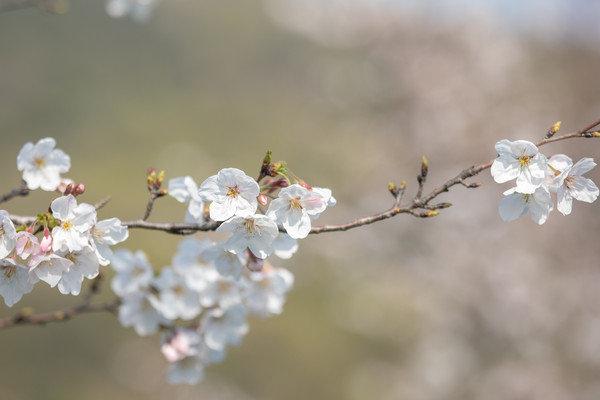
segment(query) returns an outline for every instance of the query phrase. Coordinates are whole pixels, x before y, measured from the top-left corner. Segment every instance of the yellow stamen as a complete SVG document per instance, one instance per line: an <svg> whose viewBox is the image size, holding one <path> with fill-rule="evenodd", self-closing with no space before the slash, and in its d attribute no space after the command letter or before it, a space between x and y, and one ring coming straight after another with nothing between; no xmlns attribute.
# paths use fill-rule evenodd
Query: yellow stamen
<svg viewBox="0 0 600 400"><path fill-rule="evenodd" d="M245 219L244 224L244 226L247 232L249 233L253 233L255 230L255 223L254 219L248 218L250 219Z"/></svg>
<svg viewBox="0 0 600 400"><path fill-rule="evenodd" d="M73 226L73 224L69 221L64 221L61 225L63 229L68 230L70 230Z"/></svg>
<svg viewBox="0 0 600 400"><path fill-rule="evenodd" d="M39 157L34 159L34 162L37 168L40 168L44 166L45 164L45 160L43 158L39 158Z"/></svg>
<svg viewBox="0 0 600 400"><path fill-rule="evenodd" d="M300 198L299 197L295 197L290 200L290 206L292 209L296 209L299 210L303 208L300 202Z"/></svg>
<svg viewBox="0 0 600 400"><path fill-rule="evenodd" d="M6 278L11 278L16 272L16 267L12 265L8 265L10 266L5 266L3 271Z"/></svg>
<svg viewBox="0 0 600 400"><path fill-rule="evenodd" d="M236 186L232 186L234 187L228 187L227 194L228 197L233 197L233 198L237 197L240 193L240 191L238 187Z"/></svg>
<svg viewBox="0 0 600 400"><path fill-rule="evenodd" d="M521 167L525 167L525 166L529 165L531 158L530 156L524 155L518 158L519 163Z"/></svg>

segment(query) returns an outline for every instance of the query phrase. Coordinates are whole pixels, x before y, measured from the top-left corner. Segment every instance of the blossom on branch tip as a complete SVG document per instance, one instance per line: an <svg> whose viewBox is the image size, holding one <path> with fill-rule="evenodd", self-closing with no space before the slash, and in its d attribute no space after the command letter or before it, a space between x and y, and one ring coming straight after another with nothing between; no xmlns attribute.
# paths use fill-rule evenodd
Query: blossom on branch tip
<svg viewBox="0 0 600 400"><path fill-rule="evenodd" d="M227 250L235 254L243 254L248 248L256 257L264 259L273 253L273 243L279 232L277 225L272 219L264 215L258 214L246 217L235 217L222 223L217 229L218 232L227 232L232 234L224 243L223 247Z"/></svg>
<svg viewBox="0 0 600 400"><path fill-rule="evenodd" d="M316 216L323 212L327 207L327 203L324 197L319 193L309 190L298 184L294 184L280 190L278 198L274 200L270 203L267 215L283 225L290 237L297 239L301 239L307 237L311 229L311 216Z"/></svg>
<svg viewBox="0 0 600 400"><path fill-rule="evenodd" d="M546 221L550 212L553 208L552 200L549 192L544 187L540 187L533 193L519 193L515 187L504 192L504 196L500 202L499 209L499 214L504 221L512 221L528 214L534 222L541 225Z"/></svg>
<svg viewBox="0 0 600 400"><path fill-rule="evenodd" d="M189 176L170 179L168 183L168 194L181 203L187 203L188 207L185 219L186 222L202 222L204 213L204 199L200 196L196 182Z"/></svg>
<svg viewBox="0 0 600 400"><path fill-rule="evenodd" d="M526 193L530 194L535 192L537 188L543 184L546 176L546 165L547 161L545 156L539 152L537 147L533 143L523 140L519 140L512 142L506 139L497 142L495 147L498 154L491 167L491 173L494 179L498 183L504 183L516 179L516 189L521 193Z"/></svg>
<svg viewBox="0 0 600 400"><path fill-rule="evenodd" d="M258 205L257 200L260 190L258 183L252 178L248 176L241 170L234 168L226 168L219 171L218 174L210 177L203 182L199 190L199 195L212 202L209 207L210 214L210 218L215 221L224 221L229 219L234 216L247 217L252 215L256 212Z"/></svg>
<svg viewBox="0 0 600 400"><path fill-rule="evenodd" d="M595 183L590 179L583 176L586 173L593 169L597 165L592 158L584 158L573 165L572 161L567 155L559 154L549 158L548 164L550 172L551 182L550 186L557 194L557 209L564 215L571 214L573 199L588 203L592 203L598 198L599 190Z"/></svg>
<svg viewBox="0 0 600 400"><path fill-rule="evenodd" d="M46 191L52 191L56 190L62 180L60 174L68 172L70 168L70 157L61 150L55 149L56 141L52 138L44 138L34 144L30 142L26 143L19 152L17 159L17 169L23 173L23 179L31 191L40 188Z"/></svg>

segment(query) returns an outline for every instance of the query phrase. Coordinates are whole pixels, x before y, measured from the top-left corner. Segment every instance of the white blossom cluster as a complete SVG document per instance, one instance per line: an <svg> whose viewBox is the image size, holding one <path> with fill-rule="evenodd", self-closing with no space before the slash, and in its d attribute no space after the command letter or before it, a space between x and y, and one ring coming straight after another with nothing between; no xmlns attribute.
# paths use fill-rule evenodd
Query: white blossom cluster
<svg viewBox="0 0 600 400"><path fill-rule="evenodd" d="M24 294L30 293L37 282L42 281L52 287L57 287L62 294L79 295L84 279L94 279L99 273L99 267L108 265L112 254L110 247L127 239L129 230L116 218L98 221L95 207L85 203L78 204L74 195L65 193L82 193L83 187L79 185L73 186L72 181L62 179L60 174L68 172L70 165L69 156L55 148L56 142L51 138L45 138L34 144L29 142L23 146L17 158L17 165L29 190L40 188L47 191L59 190L63 195L51 201L50 212L43 218L38 217L34 223L26 227L16 228L5 210L0 210L0 295L9 307L18 302Z"/></svg>
<svg viewBox="0 0 600 400"><path fill-rule="evenodd" d="M182 240L169 266L162 268L156 275L143 252L117 251L111 261L116 274L112 282L112 289L121 299L119 318L122 325L133 328L142 337L162 331L162 352L169 363L168 382L194 384L202 378L205 366L222 361L229 346L238 345L248 330L247 318L251 315L266 317L281 314L286 295L293 283L293 275L286 269L274 267L265 259L272 255L285 259L291 258L298 248L297 239L306 237L310 231L312 221L328 207L336 204L330 190L297 183L290 184L289 178L265 179L262 186L239 169L227 168L207 179L199 186L189 176L170 179L167 192L177 200L188 205L185 221L200 223L210 220L222 223L216 230L225 234L225 240L216 242L205 239L189 238Z"/></svg>
<svg viewBox="0 0 600 400"><path fill-rule="evenodd" d="M503 183L515 180L515 186L504 192L504 196L499 205L499 215L505 221L511 221L528 214L534 222L541 225L546 221L550 213L554 208L554 203L550 193L556 193L556 208L564 215L571 214L573 200L591 203L595 201L599 194L599 190L595 183L584 175L597 165L592 158L584 158L575 163L567 156L563 154L558 154L548 158L539 151L536 145L528 141L520 140L515 141L501 140L495 146L498 156L494 161L491 167L491 173L496 183Z"/></svg>

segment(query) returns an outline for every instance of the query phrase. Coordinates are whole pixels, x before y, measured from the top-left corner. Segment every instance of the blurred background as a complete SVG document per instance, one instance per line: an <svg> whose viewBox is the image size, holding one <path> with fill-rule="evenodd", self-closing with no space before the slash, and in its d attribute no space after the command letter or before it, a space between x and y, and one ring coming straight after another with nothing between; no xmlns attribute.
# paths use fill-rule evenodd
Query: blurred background
<svg viewBox="0 0 600 400"><path fill-rule="evenodd" d="M600 4L581 0L507 1L276 0L228 2L213 0L163 0L144 23L108 17L103 0L72 0L64 16L32 9L0 14L0 145L1 193L17 186L16 154L25 142L52 135L72 159L71 179L86 182L88 203L112 194L113 198L100 217L138 218L145 208L145 168L152 166L167 170L167 178L190 174L199 182L222 167L235 166L253 174L267 148L310 183L332 188L339 204L319 221L334 224L389 207L388 181L406 179L412 191L422 153L430 157L430 188L468 166L494 158L494 143L501 138L539 140L554 121L563 120L563 131L575 130L600 116ZM308 237L294 259L278 263L294 272L297 281L281 317L254 321L242 346L232 350L223 364L209 367L205 381L194 388L166 385L158 338L141 338L108 315L91 315L45 327L22 327L0 332L0 389L2 399L385 399L590 400L600 398L600 264L598 205L576 204L569 218L554 212L542 228L525 218L513 223L502 223L496 208L505 186L494 184L488 172L474 179L484 185L476 190L457 188L440 198L455 204L435 219L419 220L404 216L352 231ZM145 250L156 268L168 264L179 239L160 233L133 231L126 247ZM0 315L10 315L25 306L48 311L79 301L40 284L11 310L2 304ZM579 140L544 146L546 155L563 152L576 159L586 156L600 158L600 143ZM12 213L31 214L46 208L53 194L39 192L5 205ZM168 197L158 202L154 221L182 220L185 207ZM112 297L107 286L101 297ZM590 174L598 183L599 171Z"/></svg>

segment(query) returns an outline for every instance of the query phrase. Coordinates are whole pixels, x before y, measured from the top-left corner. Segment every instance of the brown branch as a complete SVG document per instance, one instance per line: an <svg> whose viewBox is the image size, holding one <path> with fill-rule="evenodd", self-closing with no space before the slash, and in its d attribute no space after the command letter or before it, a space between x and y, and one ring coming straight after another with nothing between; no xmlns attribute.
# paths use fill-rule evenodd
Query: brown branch
<svg viewBox="0 0 600 400"><path fill-rule="evenodd" d="M55 322L63 322L84 314L99 313L108 312L114 314L117 312L119 301L117 300L111 302L91 304L85 302L79 305L64 309L45 313L33 314L31 310L25 309L13 316L0 319L0 329L6 329L12 327L26 325L44 325Z"/></svg>
<svg viewBox="0 0 600 400"><path fill-rule="evenodd" d="M0 203L4 203L9 201L16 197L24 197L28 195L29 195L30 191L24 181L22 181L20 186L3 195L0 196Z"/></svg>

